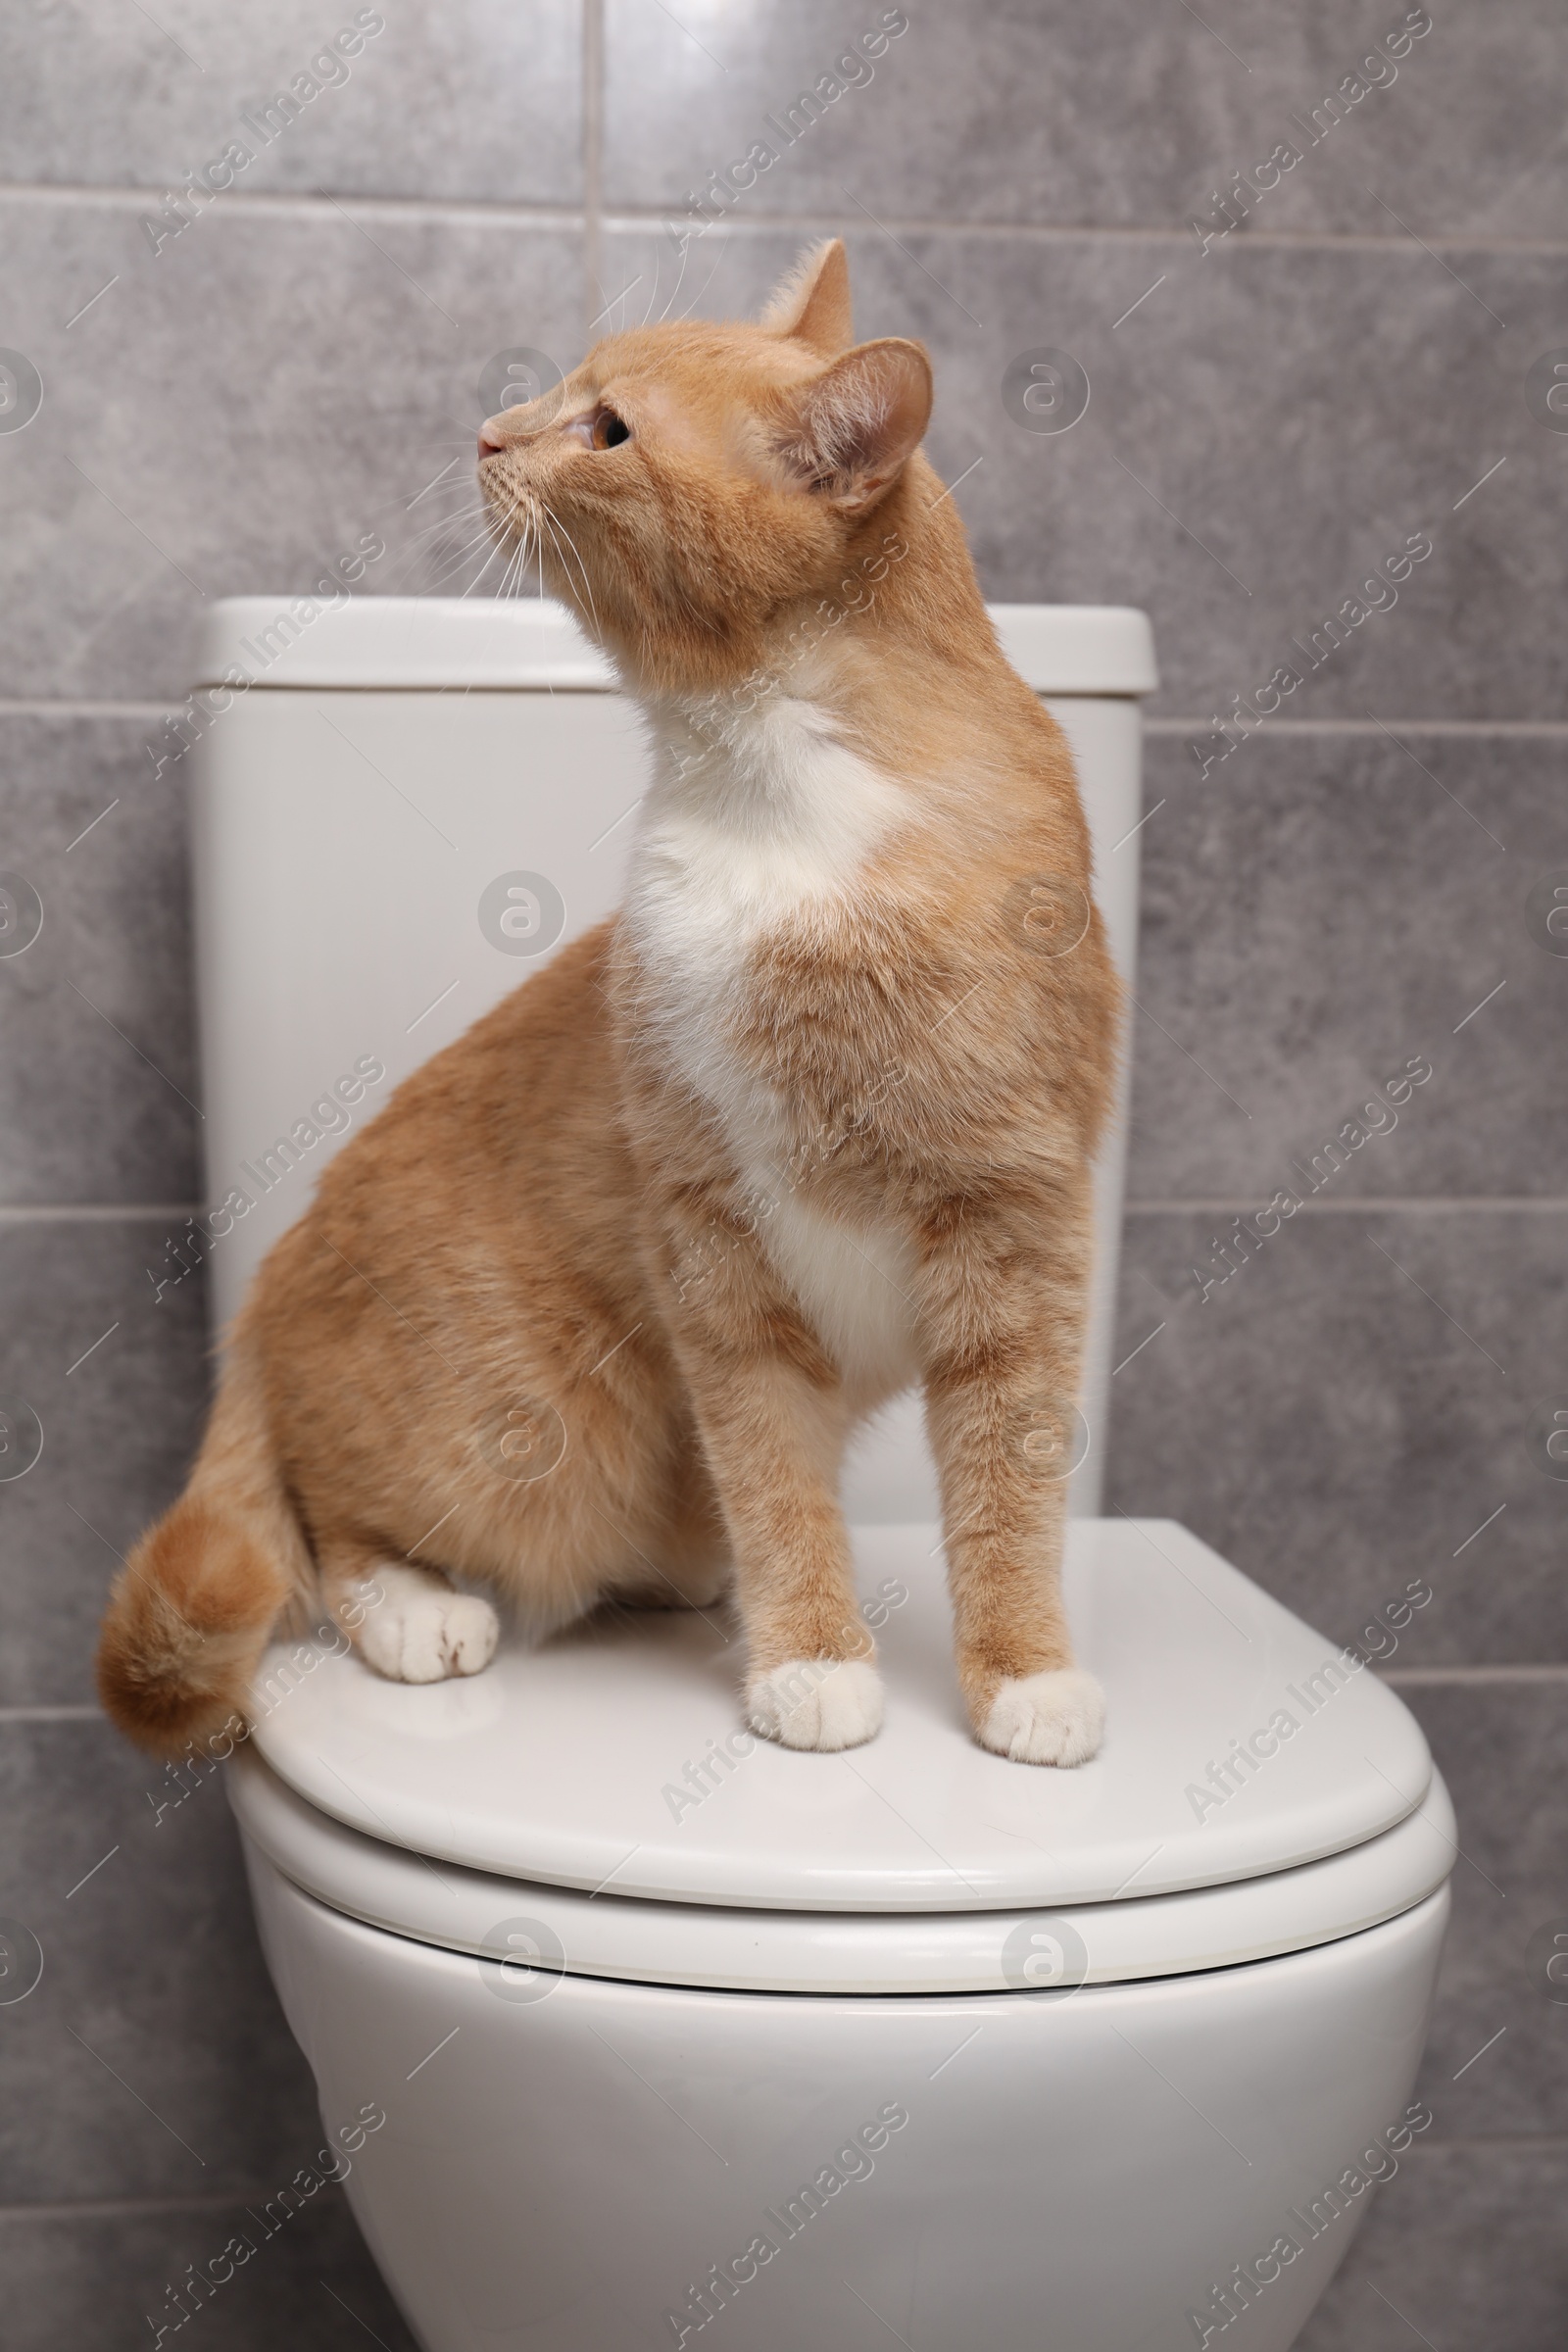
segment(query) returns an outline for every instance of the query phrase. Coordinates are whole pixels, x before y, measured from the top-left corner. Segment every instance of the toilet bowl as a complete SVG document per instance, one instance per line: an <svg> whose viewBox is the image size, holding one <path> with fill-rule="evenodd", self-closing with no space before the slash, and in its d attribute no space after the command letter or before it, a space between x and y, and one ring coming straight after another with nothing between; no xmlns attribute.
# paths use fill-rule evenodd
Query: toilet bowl
<svg viewBox="0 0 1568 2352"><path fill-rule="evenodd" d="M1097 1518L1121 1178L1120 1120L1096 1172L1100 1261L1065 1578L1077 1647L1108 1692L1104 1752L1076 1773L1021 1768L973 1744L954 1675L932 1479L914 1412L894 1411L858 1446L846 1478L860 1594L885 1663L888 1722L870 1747L824 1757L781 1750L740 1729L735 1632L724 1611L597 1617L533 1649L512 1641L477 1678L419 1688L379 1681L328 1631L270 1651L229 1781L269 1967L319 2089L323 2146L278 2206L340 2177L375 2258L427 2352L592 2352L710 2342L752 2352L904 2343L922 2352L1159 2352L1185 2344L1290 2345L1344 2254L1369 2195L1430 2118L1412 2098L1456 1850L1447 1798L1415 1722L1389 1689L1174 1523ZM301 1211L318 1166L402 1076L617 899L641 764L636 721L597 657L553 607L386 600L317 610L244 599L212 613L202 670L216 688L194 779L199 988L212 1213L195 1237L221 1324L267 1243ZM1137 921L1138 697L1154 683L1147 622L1119 611L1000 608L1007 652L1067 727L1079 762L1111 951L1130 978Z"/></svg>

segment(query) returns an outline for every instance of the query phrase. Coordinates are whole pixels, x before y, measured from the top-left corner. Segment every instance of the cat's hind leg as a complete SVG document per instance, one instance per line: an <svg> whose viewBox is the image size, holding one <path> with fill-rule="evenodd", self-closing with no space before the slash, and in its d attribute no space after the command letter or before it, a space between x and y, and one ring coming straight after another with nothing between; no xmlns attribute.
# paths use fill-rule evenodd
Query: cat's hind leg
<svg viewBox="0 0 1568 2352"><path fill-rule="evenodd" d="M606 1596L624 1606L653 1609L685 1609L705 1613L720 1605L730 1593L734 1573L730 1544L712 1480L699 1454L694 1431L674 1462L662 1523L642 1536L646 1548L634 1547L631 1563L607 1591Z"/></svg>
<svg viewBox="0 0 1568 2352"><path fill-rule="evenodd" d="M411 1683L427 1683L478 1673L494 1656L501 1624L492 1603L480 1596L459 1592L440 1572L404 1560L391 1560L360 1543L340 1542L318 1547L322 1593L330 1616L342 1627L365 1661L387 1679Z"/></svg>

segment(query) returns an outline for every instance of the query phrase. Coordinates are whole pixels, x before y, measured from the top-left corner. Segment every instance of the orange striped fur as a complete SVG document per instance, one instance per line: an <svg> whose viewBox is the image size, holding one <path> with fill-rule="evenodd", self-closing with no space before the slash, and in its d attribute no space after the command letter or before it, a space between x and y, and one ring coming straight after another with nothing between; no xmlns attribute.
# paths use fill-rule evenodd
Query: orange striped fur
<svg viewBox="0 0 1568 2352"><path fill-rule="evenodd" d="M624 906L410 1079L326 1171L311 1208L268 1258L238 1323L211 1428L187 1494L140 1543L112 1597L99 1659L105 1704L134 1739L174 1748L244 1710L249 1678L280 1612L316 1600L337 1615L374 1668L412 1680L478 1669L495 1645L493 1599L544 1630L605 1599L706 1607L730 1591L746 1637L749 1718L787 1744L831 1749L872 1736L883 1705L872 1641L858 1608L837 1487L848 1435L894 1393L919 1381L941 1476L959 1676L978 1739L1024 1761L1074 1764L1096 1749L1100 1693L1074 1664L1058 1592L1065 1496L1057 1436L1077 1393L1090 1265L1090 1161L1111 1088L1117 988L1091 897L1088 838L1063 737L998 650L954 504L920 451L932 382L919 345L853 342L843 247L809 255L759 324L669 323L606 338L551 396L489 421L479 478L500 531L539 542L546 579L607 649L647 714L654 766Z"/></svg>

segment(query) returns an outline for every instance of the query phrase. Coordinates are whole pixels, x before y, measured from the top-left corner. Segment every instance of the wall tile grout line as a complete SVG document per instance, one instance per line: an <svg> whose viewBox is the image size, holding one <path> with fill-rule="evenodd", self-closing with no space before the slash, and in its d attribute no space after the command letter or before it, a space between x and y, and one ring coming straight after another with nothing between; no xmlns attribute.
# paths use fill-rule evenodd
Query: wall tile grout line
<svg viewBox="0 0 1568 2352"><path fill-rule="evenodd" d="M164 719L181 708L181 698L172 697L166 702L142 702L113 699L100 701L78 698L11 698L0 696L0 717L19 716L64 717L80 715L95 718L128 718L144 721Z"/></svg>
<svg viewBox="0 0 1568 2352"><path fill-rule="evenodd" d="M371 218L427 222L580 230L586 225L582 207L482 200L430 199L396 195L370 195L353 191L242 191L234 187L219 196L215 204L233 218L245 213L321 220L335 212L351 218L362 212ZM164 202L165 189L118 183L13 182L0 179L0 205L8 201L42 208L54 203L63 209L156 210Z"/></svg>
<svg viewBox="0 0 1568 2352"><path fill-rule="evenodd" d="M1568 718L1513 719L1453 719L1405 716L1381 722L1326 715L1318 718L1271 718L1251 733L1283 738L1322 735L1366 735L1397 732L1464 738L1502 737L1524 739L1568 737ZM1213 719L1161 715L1144 719L1145 736L1167 738L1200 734L1212 728Z"/></svg>
<svg viewBox="0 0 1568 2352"><path fill-rule="evenodd" d="M1548 1684L1568 1679L1568 1661L1549 1663L1511 1663L1412 1666L1381 1670L1379 1679L1395 1686L1409 1688L1468 1685Z"/></svg>
<svg viewBox="0 0 1568 2352"><path fill-rule="evenodd" d="M589 326L610 295L600 282L603 272L603 130L605 96L604 0L583 0L581 80L583 203L583 317L585 336L592 341Z"/></svg>
<svg viewBox="0 0 1568 2352"><path fill-rule="evenodd" d="M1196 247L1197 240L1187 221L1136 223L1037 223L896 214L878 218L881 225L906 235L975 236L1009 242L1053 244L1094 240L1118 243L1170 242ZM1250 245L1283 250L1343 249L1410 253L1414 248L1408 234L1323 230L1250 230L1245 227L1234 232L1235 250ZM1429 250L1537 255L1558 258L1568 255L1568 238L1533 238L1434 231L1426 241ZM843 209L820 207L771 213L753 208L743 220L730 216L727 224L732 234L758 236L783 229L823 230L843 221ZM671 217L671 205L611 208L605 212L604 223L611 231L661 225Z"/></svg>
<svg viewBox="0 0 1568 2352"><path fill-rule="evenodd" d="M204 1202L180 1203L42 1203L10 1205L0 1204L0 1226L38 1223L78 1223L154 1222L191 1217L203 1213Z"/></svg>
<svg viewBox="0 0 1568 2352"><path fill-rule="evenodd" d="M587 207L525 203L501 198L436 199L354 191L235 190L225 191L220 201L226 212L316 217L332 210L375 216L505 226L588 227ZM890 216L885 225L901 234L985 237L997 241L1050 244L1084 242L1195 244L1186 222L1051 224L977 219ZM142 210L161 204L165 190L133 184L0 180L0 202ZM1420 252L1404 234L1324 230L1248 230L1235 231L1236 249L1360 251L1413 255ZM1434 230L1425 241L1429 250L1559 259L1568 257L1568 239ZM781 232L821 231L843 223L842 208L823 207L774 213L754 208L745 220L728 222L731 235L758 238ZM599 210L598 228L613 233L660 227L680 209L678 197L667 204Z"/></svg>
<svg viewBox="0 0 1568 2352"><path fill-rule="evenodd" d="M1265 723L1268 738L1305 738L1318 735L1370 736L1397 732L1467 739L1504 738L1555 740L1568 738L1568 718L1511 719L1456 719L1406 715L1380 722L1348 717L1272 718ZM146 702L118 699L0 697L0 717L164 719L181 708L182 698ZM1186 738L1211 728L1212 717L1146 716L1143 731L1150 738ZM281 597L295 592L284 583L274 591Z"/></svg>
<svg viewBox="0 0 1568 2352"><path fill-rule="evenodd" d="M1370 1194L1300 1201L1298 1213L1358 1215L1484 1212L1501 1215L1539 1212L1559 1213L1568 1209L1568 1196L1379 1196ZM1149 1216L1194 1213L1208 1215L1250 1214L1258 1206L1251 1197L1174 1196L1124 1200L1124 1214Z"/></svg>
<svg viewBox="0 0 1568 2352"><path fill-rule="evenodd" d="M108 1721L101 1708L94 1704L0 1704L0 1724L68 1721Z"/></svg>
<svg viewBox="0 0 1568 2352"><path fill-rule="evenodd" d="M207 2193L202 2195L49 2202L36 2204L0 2203L0 2225L9 2222L28 2224L183 2212L245 2210L252 2203L263 2203L277 2193L275 2184L272 2189ZM329 2181L323 2184L328 2191L338 2188L340 2183Z"/></svg>

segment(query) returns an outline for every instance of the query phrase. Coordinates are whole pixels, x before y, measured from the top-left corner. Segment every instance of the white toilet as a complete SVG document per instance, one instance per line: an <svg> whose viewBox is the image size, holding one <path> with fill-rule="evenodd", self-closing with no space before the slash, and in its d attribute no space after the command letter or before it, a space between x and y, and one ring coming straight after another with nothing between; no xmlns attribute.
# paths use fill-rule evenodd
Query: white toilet
<svg viewBox="0 0 1568 2352"><path fill-rule="evenodd" d="M1122 1167L1119 1132L1100 1166L1101 1261L1066 1584L1081 1655L1108 1691L1105 1750L1076 1773L1014 1766L971 1742L953 1671L932 1478L913 1406L894 1412L858 1451L847 1486L863 1599L885 1661L889 1719L874 1744L832 1757L783 1751L742 1731L735 1631L722 1612L594 1620L532 1654L512 1644L476 1679L420 1688L383 1683L326 1637L270 1652L230 1780L269 1965L320 2090L323 2147L284 2203L336 2174L414 2332L431 2352L610 2352L709 2342L738 2352L858 2352L900 2341L913 2352L1153 2352L1214 2342L1284 2352L1346 2251L1370 2189L1430 2119L1411 2097L1448 1900L1453 1819L1418 1726L1391 1691L1174 1523L1098 1519ZM198 947L211 1218L167 1270L206 1257L220 1321L344 1135L563 939L616 905L642 767L637 719L564 614L547 605L364 599L326 609L250 598L215 608L203 656L207 714L195 784ZM1155 683L1147 621L1120 610L999 608L1004 644L1072 737L1096 843L1098 895L1129 979L1138 912L1139 697Z"/></svg>

